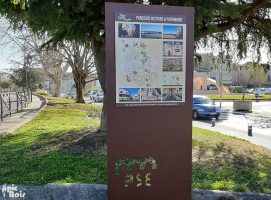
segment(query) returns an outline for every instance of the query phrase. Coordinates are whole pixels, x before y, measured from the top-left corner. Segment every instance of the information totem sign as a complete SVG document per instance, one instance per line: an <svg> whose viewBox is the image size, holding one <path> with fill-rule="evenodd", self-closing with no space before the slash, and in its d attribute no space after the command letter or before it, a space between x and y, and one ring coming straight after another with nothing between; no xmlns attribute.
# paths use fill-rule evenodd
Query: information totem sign
<svg viewBox="0 0 271 200"><path fill-rule="evenodd" d="M194 23L194 9L190 8L152 5L112 3L105 3L106 27L106 67L107 89L108 151L108 200L191 200L192 143L192 103L193 81Z"/></svg>

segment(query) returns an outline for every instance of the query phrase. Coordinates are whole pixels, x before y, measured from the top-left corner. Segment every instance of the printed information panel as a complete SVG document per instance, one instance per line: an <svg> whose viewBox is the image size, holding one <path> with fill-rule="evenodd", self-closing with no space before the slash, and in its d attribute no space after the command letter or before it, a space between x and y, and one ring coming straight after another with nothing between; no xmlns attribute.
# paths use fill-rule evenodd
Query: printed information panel
<svg viewBox="0 0 271 200"><path fill-rule="evenodd" d="M106 63L106 86L105 97L107 116L107 131L108 187L108 200L191 200L192 151L192 106L193 84L194 37L194 8L170 6L115 3L105 3Z"/></svg>
<svg viewBox="0 0 271 200"><path fill-rule="evenodd" d="M181 103L185 101L186 48L186 23L185 16L144 14L128 13L115 13L115 28L116 84L116 102L117 106L153 106L182 105Z"/></svg>

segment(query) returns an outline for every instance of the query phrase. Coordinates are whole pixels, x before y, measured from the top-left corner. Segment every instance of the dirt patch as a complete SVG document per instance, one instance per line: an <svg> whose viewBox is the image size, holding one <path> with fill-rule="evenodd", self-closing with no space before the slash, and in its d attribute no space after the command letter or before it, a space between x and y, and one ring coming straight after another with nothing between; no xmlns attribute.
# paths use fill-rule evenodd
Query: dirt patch
<svg viewBox="0 0 271 200"><path fill-rule="evenodd" d="M91 154L95 153L100 152L105 155L106 153L106 141L107 135L104 133L92 132L85 135L78 140L76 142L62 148L62 150L68 153L73 154L77 154L81 155L86 154Z"/></svg>
<svg viewBox="0 0 271 200"><path fill-rule="evenodd" d="M75 132L67 133L60 136L48 139L44 139L40 138L38 143L37 143L33 145L32 144L31 151L27 153L27 155L44 156L50 154L51 152L60 151L73 154L94 154L92 153L102 150L105 146L106 148L106 134L98 133L96 129L86 129L86 130Z"/></svg>

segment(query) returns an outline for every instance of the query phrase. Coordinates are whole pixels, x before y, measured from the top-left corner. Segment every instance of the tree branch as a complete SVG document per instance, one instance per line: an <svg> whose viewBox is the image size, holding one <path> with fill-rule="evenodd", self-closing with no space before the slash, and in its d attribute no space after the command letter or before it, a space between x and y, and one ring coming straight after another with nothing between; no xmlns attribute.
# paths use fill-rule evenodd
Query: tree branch
<svg viewBox="0 0 271 200"><path fill-rule="evenodd" d="M88 80L85 82L87 83L98 80L97 76L96 78Z"/></svg>
<svg viewBox="0 0 271 200"><path fill-rule="evenodd" d="M257 0L251 7L243 12L241 17L237 18L238 19L233 19L226 22L225 23L217 24L217 30L210 32L207 27L201 30L200 37L200 38L204 38L208 35L212 33L223 32L224 32L236 26L245 21L246 21L247 18L252 16L256 14L259 10L259 9L263 8L268 4L271 2L268 0Z"/></svg>

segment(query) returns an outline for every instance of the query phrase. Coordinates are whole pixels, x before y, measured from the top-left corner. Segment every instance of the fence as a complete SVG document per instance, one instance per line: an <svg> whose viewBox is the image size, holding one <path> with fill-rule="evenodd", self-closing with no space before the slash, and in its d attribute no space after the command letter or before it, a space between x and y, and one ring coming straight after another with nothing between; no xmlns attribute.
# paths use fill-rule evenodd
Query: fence
<svg viewBox="0 0 271 200"><path fill-rule="evenodd" d="M0 93L0 117L2 122L4 118L4 117L9 116L11 117L11 115L18 112L24 108L31 102L32 102L32 92L30 91L17 91L19 92L14 92Z"/></svg>

